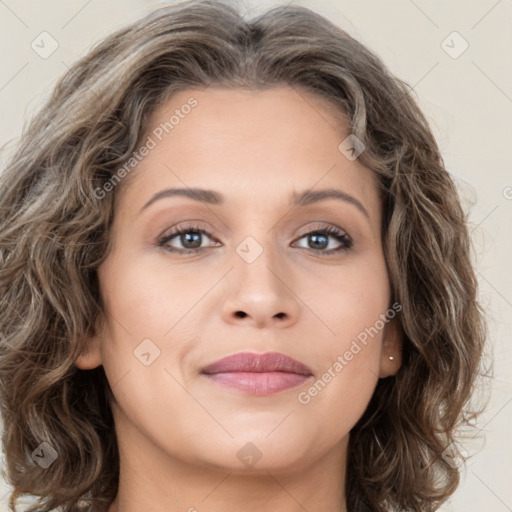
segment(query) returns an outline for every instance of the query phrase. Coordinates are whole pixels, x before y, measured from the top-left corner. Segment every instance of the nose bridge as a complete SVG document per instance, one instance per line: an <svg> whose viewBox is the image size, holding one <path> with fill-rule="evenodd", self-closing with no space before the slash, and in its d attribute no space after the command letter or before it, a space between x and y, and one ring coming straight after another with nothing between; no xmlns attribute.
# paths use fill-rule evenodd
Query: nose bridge
<svg viewBox="0 0 512 512"><path fill-rule="evenodd" d="M280 320L283 325L283 319L296 319L298 311L294 295L291 290L290 273L286 271L285 256L278 245L275 230L271 230L260 221L246 224L251 226L250 234L246 235L235 247L230 288L224 304L224 313L229 320L249 317L256 325L263 325L273 321Z"/></svg>
<svg viewBox="0 0 512 512"><path fill-rule="evenodd" d="M235 260L235 272L237 280L258 288L258 284L262 289L270 288L274 291L277 291L279 281L275 274L278 268L283 268L279 262L283 255L280 255L280 249L277 244L274 230L271 231L260 224L258 229L252 229L250 234L246 236L238 244L235 248L236 257Z"/></svg>
<svg viewBox="0 0 512 512"><path fill-rule="evenodd" d="M248 204L255 199L248 198L245 202L246 211L239 218L234 227L235 233L240 239L234 246L235 254L235 274L237 279L245 281L253 286L255 290L259 289L283 294L288 290L286 284L291 287L292 274L289 263L286 261L288 257L285 251L287 242L283 243L279 237L279 230L285 216L281 210L276 211L274 205L280 202L268 192L257 197L264 198L256 203Z"/></svg>

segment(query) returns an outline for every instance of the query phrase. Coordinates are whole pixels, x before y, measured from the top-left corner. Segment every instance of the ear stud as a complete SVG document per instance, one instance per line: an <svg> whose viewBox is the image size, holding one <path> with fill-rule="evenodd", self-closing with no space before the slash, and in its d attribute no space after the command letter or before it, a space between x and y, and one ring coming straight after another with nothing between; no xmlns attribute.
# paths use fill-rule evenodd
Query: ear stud
<svg viewBox="0 0 512 512"><path fill-rule="evenodd" d="M394 357L393 356L389 356L389 359L392 361L394 361Z"/></svg>

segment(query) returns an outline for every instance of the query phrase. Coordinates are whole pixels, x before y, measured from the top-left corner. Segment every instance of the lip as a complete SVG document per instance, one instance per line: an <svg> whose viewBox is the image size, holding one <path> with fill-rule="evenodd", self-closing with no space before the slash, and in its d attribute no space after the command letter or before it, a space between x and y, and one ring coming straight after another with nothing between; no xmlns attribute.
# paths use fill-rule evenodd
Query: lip
<svg viewBox="0 0 512 512"><path fill-rule="evenodd" d="M284 354L276 352L269 352L261 354L250 352L242 352L228 356L208 365L201 370L201 374L203 374L216 383L223 386L233 388L244 393L256 395L267 395L299 386L314 376L312 370L302 363Z"/></svg>

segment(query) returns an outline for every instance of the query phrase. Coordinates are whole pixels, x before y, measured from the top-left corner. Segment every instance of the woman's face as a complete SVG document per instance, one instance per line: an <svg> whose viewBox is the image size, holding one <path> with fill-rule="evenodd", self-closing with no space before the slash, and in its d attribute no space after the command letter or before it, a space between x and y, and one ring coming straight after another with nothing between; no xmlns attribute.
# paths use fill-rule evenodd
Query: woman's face
<svg viewBox="0 0 512 512"><path fill-rule="evenodd" d="M335 110L313 95L284 86L260 91L209 89L181 91L154 113L130 183L117 185L116 208L112 230L113 249L98 271L106 318L96 338L90 340L90 350L79 357L76 365L85 370L103 364L115 398L113 409L120 446L128 447L142 459L153 450L168 462L172 460L235 471L299 470L330 454L343 456L350 431L365 410L379 378L394 374L400 365L400 348L394 325L389 283L381 241L381 205L373 175L342 142L350 134L342 122L333 117ZM280 366L282 359L266 361L275 367L236 367L217 367L217 373L204 373L205 368L223 357L247 352L258 355L276 351L303 364L308 370ZM336 191L338 197L318 195L325 190ZM184 233L172 235L175 228L183 228Z"/></svg>

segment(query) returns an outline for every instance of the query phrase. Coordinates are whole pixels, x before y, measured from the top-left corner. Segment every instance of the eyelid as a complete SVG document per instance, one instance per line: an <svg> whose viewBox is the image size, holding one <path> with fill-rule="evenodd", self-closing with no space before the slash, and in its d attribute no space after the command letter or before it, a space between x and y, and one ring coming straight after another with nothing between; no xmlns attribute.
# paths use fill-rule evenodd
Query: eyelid
<svg viewBox="0 0 512 512"><path fill-rule="evenodd" d="M344 229L329 223L317 222L316 224L310 225L303 229L301 228L300 232L299 237L301 237L315 231L319 231L333 228L335 229L352 240L352 239Z"/></svg>
<svg viewBox="0 0 512 512"><path fill-rule="evenodd" d="M204 230L210 238L214 239L212 232L203 221L194 220L185 221L183 224L177 224L172 227L167 229L163 234L158 237L160 239L166 238L169 233L175 235L178 228L180 231L187 230ZM342 228L323 222L317 222L315 224L300 228L299 234L296 236L299 238L311 233L317 231L333 228L339 231L352 241L352 237Z"/></svg>

